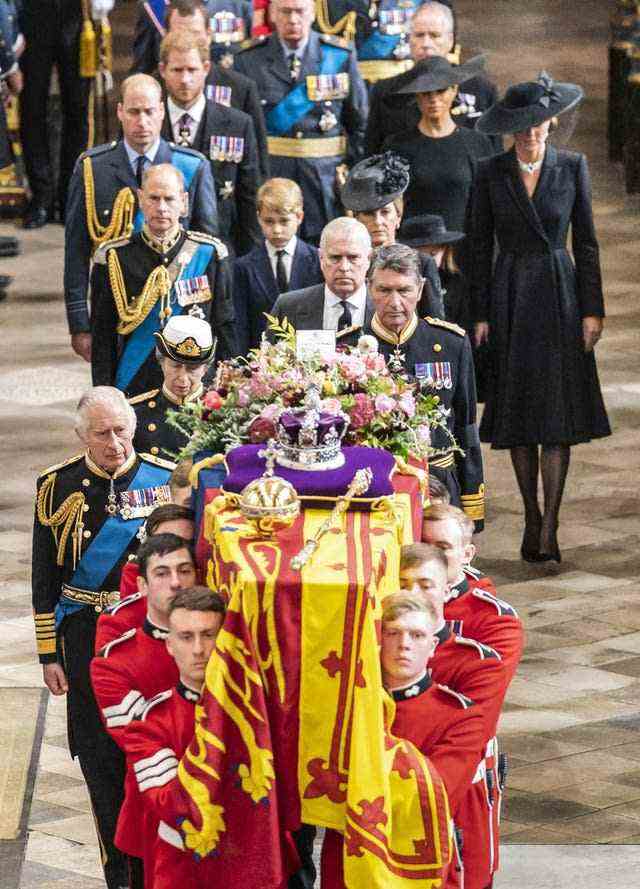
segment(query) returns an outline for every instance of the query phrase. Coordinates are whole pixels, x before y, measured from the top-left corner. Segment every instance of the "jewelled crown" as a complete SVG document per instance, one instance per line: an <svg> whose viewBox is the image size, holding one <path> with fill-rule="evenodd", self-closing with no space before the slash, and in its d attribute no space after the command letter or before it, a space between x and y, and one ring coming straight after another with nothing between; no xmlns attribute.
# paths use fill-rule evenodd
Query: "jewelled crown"
<svg viewBox="0 0 640 889"><path fill-rule="evenodd" d="M349 423L348 417L342 412L335 414L321 410L320 394L317 386L311 385L305 398L304 407L282 412L278 420L276 436L277 440L277 450L276 463L287 468L316 471L340 468L346 461L341 450L341 443Z"/></svg>

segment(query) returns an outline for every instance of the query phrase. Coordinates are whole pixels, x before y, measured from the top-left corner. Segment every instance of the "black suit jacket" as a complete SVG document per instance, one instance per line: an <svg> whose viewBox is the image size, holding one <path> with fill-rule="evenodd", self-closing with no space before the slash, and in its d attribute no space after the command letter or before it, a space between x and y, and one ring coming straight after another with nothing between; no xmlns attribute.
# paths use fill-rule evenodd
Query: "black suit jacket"
<svg viewBox="0 0 640 889"><path fill-rule="evenodd" d="M279 296L273 307L272 313L280 320L286 317L291 324L298 330L319 330L324 328L324 283L296 291L292 291ZM375 310L368 291L365 309L364 325L351 333L338 339L338 344L349 345L355 345L363 330L369 326Z"/></svg>
<svg viewBox="0 0 640 889"><path fill-rule="evenodd" d="M258 346L267 324L264 312L272 313L274 304L279 296L277 284L264 242L234 263L233 293L236 325L241 354L246 355L250 349ZM291 266L290 287L295 291L324 282L320 267L318 250L298 238Z"/></svg>
<svg viewBox="0 0 640 889"><path fill-rule="evenodd" d="M237 256L245 254L260 242L261 234L256 215L256 193L259 186L258 156L254 128L251 118L243 112L207 100L205 109L191 147L200 152L209 160L215 184L219 219L219 234ZM244 139L243 157L239 162L211 160L211 141L213 136L234 137ZM179 134L172 131L168 109L166 107L162 130L163 138L176 139Z"/></svg>

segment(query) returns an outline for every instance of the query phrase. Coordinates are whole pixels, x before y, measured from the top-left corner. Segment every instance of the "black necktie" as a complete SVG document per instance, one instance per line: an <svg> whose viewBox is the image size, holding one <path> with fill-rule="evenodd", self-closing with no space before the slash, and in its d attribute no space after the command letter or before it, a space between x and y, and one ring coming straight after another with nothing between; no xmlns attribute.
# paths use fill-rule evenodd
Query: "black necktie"
<svg viewBox="0 0 640 889"><path fill-rule="evenodd" d="M348 328L352 326L352 317L350 307L348 302L344 300L342 313L338 321L338 331Z"/></svg>
<svg viewBox="0 0 640 889"><path fill-rule="evenodd" d="M289 62L290 74L292 81L297 81L299 74L301 65L301 61L299 57L293 52L289 57Z"/></svg>
<svg viewBox="0 0 640 889"><path fill-rule="evenodd" d="M145 155L139 155L136 160L136 179L138 187L142 188L142 178L144 170L148 160Z"/></svg>
<svg viewBox="0 0 640 889"><path fill-rule="evenodd" d="M277 250L276 255L277 259L276 264L276 279L279 293L287 292L289 284L284 261L285 250Z"/></svg>

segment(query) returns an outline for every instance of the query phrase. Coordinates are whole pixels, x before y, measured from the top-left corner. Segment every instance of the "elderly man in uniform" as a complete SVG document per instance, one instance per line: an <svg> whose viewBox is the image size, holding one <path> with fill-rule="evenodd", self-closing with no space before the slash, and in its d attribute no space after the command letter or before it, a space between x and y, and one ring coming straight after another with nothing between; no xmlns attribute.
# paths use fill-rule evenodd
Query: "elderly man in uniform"
<svg viewBox="0 0 640 889"><path fill-rule="evenodd" d="M419 258L411 248L397 244L381 248L375 253L368 271L368 287L376 311L366 331L378 340L380 351L418 380L424 391L439 396L442 407L448 411L447 426L463 453L452 450L449 435L439 428L434 434L432 445L441 452L430 461L430 471L448 487L453 504L467 506L475 521L476 532L482 530L484 523L484 491L482 458L476 419L476 391L471 346L464 329L446 321L429 317L422 320L415 314L423 283Z"/></svg>
<svg viewBox="0 0 640 889"><path fill-rule="evenodd" d="M320 264L325 283L312 286L280 295L273 306L272 314L281 321L285 318L298 330L335 330L338 344L355 345L360 333L371 321L374 310L366 285L366 276L371 254L371 239L366 227L360 221L347 217L338 217L326 225L320 238Z"/></svg>
<svg viewBox="0 0 640 889"><path fill-rule="evenodd" d="M373 87L370 97L370 112L367 125L365 145L367 155L379 152L388 137L415 127L420 119L420 112L413 95L396 93L412 74L403 73L379 81ZM429 1L418 7L411 21L409 45L413 63L432 56L441 56L456 61L452 56L455 42L455 23L452 9L443 3ZM495 85L483 75L477 75L463 83L464 92L459 92L452 111L457 124L473 128L482 112L492 105L497 99L497 91ZM496 150L502 150L500 141L494 141Z"/></svg>
<svg viewBox="0 0 640 889"><path fill-rule="evenodd" d="M157 388L130 399L137 415L137 425L134 443L137 450L156 455L160 452L175 455L187 445L188 437L167 422L167 410L176 409L181 405L198 401L203 393L202 381L213 353L213 343L210 324L203 320L187 315L170 318L163 330L155 333L156 343L155 356L162 373L163 380L161 389Z"/></svg>
<svg viewBox="0 0 640 889"><path fill-rule="evenodd" d="M187 33L175 32L168 35L161 44L159 70L167 89L166 108L162 131L165 138L197 150L210 160L212 174L215 181L219 215L219 234L236 256L244 255L260 242L260 229L257 222L256 195L260 180L255 131L252 119L245 113L207 99L204 91L207 74L210 69L207 38L193 36Z"/></svg>
<svg viewBox="0 0 640 889"><path fill-rule="evenodd" d="M160 164L172 164L182 172L188 196L183 212L185 223L197 231L216 236L218 225L215 190L209 164L203 156L188 148L170 144L160 137L164 109L160 85L147 75L135 75L124 80L117 112L123 133L123 139L94 148L79 158L70 183L66 217L64 287L67 316L73 350L87 361L91 361L91 339L87 295L92 257L97 248L108 241L128 236L142 227L143 218L136 205L143 174L147 167Z"/></svg>
<svg viewBox="0 0 640 889"><path fill-rule="evenodd" d="M92 278L92 373L94 385L104 384L117 386L131 397L161 385L161 371L154 358L155 335L166 323L168 318L186 315L207 319L218 340L220 357L224 359L236 356L237 352L226 248L219 240L208 235L184 230L180 225L180 217L185 215L187 196L181 170L168 164L153 166L144 175L138 198L144 222L141 232L105 245L96 253ZM199 357L199 346L189 338L181 346L181 353L188 357Z"/></svg>
<svg viewBox="0 0 640 889"><path fill-rule="evenodd" d="M158 505L170 499L168 483L173 464L148 455L139 456L132 447L136 415L121 391L108 387L96 387L85 394L79 401L75 430L83 445L83 452L42 472L38 479L33 540L32 586L37 647L46 685L54 695L67 694L68 733L71 754L78 757L87 785L103 852L105 877L109 889L121 889L129 884L127 862L113 845L115 826L123 794L124 767L121 755L103 728L89 680L89 665L93 656L97 618L108 604L117 601L121 568L139 544L138 534L147 515Z"/></svg>
<svg viewBox="0 0 640 889"><path fill-rule="evenodd" d="M367 227L374 248L395 243L403 214L403 195L409 185L409 168L405 160L391 151L362 160L354 166L349 173L341 195L343 206ZM443 296L436 264L432 257L426 254L419 254L425 283L418 311L419 316L444 317Z"/></svg>
<svg viewBox="0 0 640 889"><path fill-rule="evenodd" d="M364 130L368 108L366 88L357 68L355 52L341 40L310 30L315 15L314 0L274 0L272 8L276 31L267 38L256 39L250 47L236 56L236 69L256 80L262 101L268 136L268 145L272 176L294 179L303 190L305 214L301 230L302 239L316 244L326 223L338 214L339 188L346 173L346 168L362 158Z"/></svg>

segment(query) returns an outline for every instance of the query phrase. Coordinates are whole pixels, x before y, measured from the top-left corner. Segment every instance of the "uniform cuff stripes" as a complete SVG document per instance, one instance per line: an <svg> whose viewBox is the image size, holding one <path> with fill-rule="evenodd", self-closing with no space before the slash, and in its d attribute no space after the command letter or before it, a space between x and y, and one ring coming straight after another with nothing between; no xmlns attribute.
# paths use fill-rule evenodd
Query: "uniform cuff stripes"
<svg viewBox="0 0 640 889"><path fill-rule="evenodd" d="M140 760L134 764L134 770L140 791L143 792L155 787L161 787L168 783L177 775L178 761L174 750L167 748L160 748L153 756Z"/></svg>
<svg viewBox="0 0 640 889"><path fill-rule="evenodd" d="M39 655L52 655L56 653L56 639L55 616L53 612L34 615L36 634L37 650Z"/></svg>

